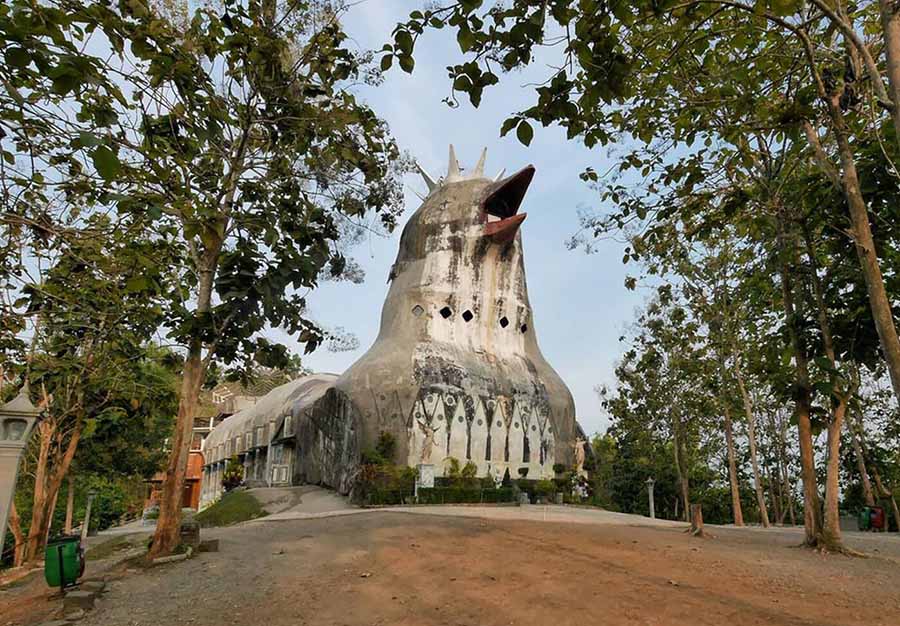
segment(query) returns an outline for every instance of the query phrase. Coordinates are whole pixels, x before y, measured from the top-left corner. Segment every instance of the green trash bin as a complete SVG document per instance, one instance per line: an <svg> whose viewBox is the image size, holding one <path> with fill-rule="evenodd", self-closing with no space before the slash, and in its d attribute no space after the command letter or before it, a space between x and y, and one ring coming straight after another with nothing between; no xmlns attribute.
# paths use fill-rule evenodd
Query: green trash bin
<svg viewBox="0 0 900 626"><path fill-rule="evenodd" d="M858 526L859 531L867 531L870 529L871 517L871 507L863 507L860 511L857 518Z"/></svg>
<svg viewBox="0 0 900 626"><path fill-rule="evenodd" d="M63 587L75 584L84 571L84 558L83 551L80 545L80 536L75 535L57 537L48 542L45 552L45 580L50 587Z"/></svg>

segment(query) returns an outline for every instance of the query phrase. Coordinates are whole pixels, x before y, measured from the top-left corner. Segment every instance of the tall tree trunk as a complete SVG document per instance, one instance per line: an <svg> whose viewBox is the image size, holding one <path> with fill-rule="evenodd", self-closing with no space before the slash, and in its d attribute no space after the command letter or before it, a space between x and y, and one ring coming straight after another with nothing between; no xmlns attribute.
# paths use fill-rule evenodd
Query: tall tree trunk
<svg viewBox="0 0 900 626"><path fill-rule="evenodd" d="M744 525L736 465L733 437L732 421L727 403L723 401L724 426L726 441L729 477L731 492L734 526L740 526Z"/></svg>
<svg viewBox="0 0 900 626"><path fill-rule="evenodd" d="M683 466L683 458L680 440L681 440L677 418L673 418L673 448L675 467L677 480L679 484L683 506L683 511L684 521L690 521L689 516L690 505L689 498L689 484L685 469Z"/></svg>
<svg viewBox="0 0 900 626"><path fill-rule="evenodd" d="M81 434L82 424L80 418L74 426L64 450L60 448L62 441L57 441L56 451L52 456L54 460L52 467L49 462L51 458L49 436L56 436L56 424L48 425L47 429L41 431L41 450L36 475L31 522L23 554L23 562L29 563L41 560L47 540L58 495L77 449ZM48 438L45 452L44 437Z"/></svg>
<svg viewBox="0 0 900 626"><path fill-rule="evenodd" d="M770 525L758 461L756 433L756 420L753 410L752 403L745 385L740 364L741 354L737 346L733 343L733 352L734 370L741 396L747 421L750 457L754 480L754 484L760 515L760 520L763 527L767 529Z"/></svg>
<svg viewBox="0 0 900 626"><path fill-rule="evenodd" d="M853 151L848 138L848 133L837 95L826 98L832 123L832 130L837 143L842 170L841 180L849 211L852 234L867 290L870 307L882 350L884 355L896 399L900 402L900 340L897 333L889 300L880 268L865 202L861 192Z"/></svg>
<svg viewBox="0 0 900 626"><path fill-rule="evenodd" d="M839 483L840 461L840 437L847 405L847 398L842 398L834 409L827 430L827 451L824 520L822 538L825 549L836 550L842 550L842 536L840 527L839 506L840 487Z"/></svg>
<svg viewBox="0 0 900 626"><path fill-rule="evenodd" d="M811 410L811 388L808 369L808 359L804 342L794 301L794 292L792 262L795 258L795 249L788 241L788 236L784 229L785 218L783 208L779 204L775 222L778 233L778 241L782 259L781 267L783 304L786 322L794 355L796 388L795 393L795 412L797 419L800 454L801 478L803 482L805 543L815 547L821 530L821 517L816 475L810 414Z"/></svg>
<svg viewBox="0 0 900 626"><path fill-rule="evenodd" d="M207 367L203 357L203 344L199 336L191 339L183 372L177 417L168 464L160 498L159 516L149 555L150 559L172 553L179 543L182 504L187 465L192 441L194 419L200 391ZM198 287L198 303L194 318L198 318L209 312L217 257L217 251L201 269Z"/></svg>
<svg viewBox="0 0 900 626"><path fill-rule="evenodd" d="M70 475L67 480L67 493L66 510L64 528L64 533L67 535L71 534L72 530L72 522L74 506L74 478Z"/></svg>
<svg viewBox="0 0 900 626"><path fill-rule="evenodd" d="M786 498L787 492L785 483L783 479L783 474L781 466L781 459L780 444L777 424L773 413L769 413L768 425L770 430L770 435L774 451L773 460L774 468L768 465L768 473L771 483L773 491L773 501L775 508L776 525L783 525L786 512Z"/></svg>
<svg viewBox="0 0 900 626"><path fill-rule="evenodd" d="M774 523L779 526L783 520L782 497L780 481L778 477L773 475L772 468L769 462L764 462L763 467L763 475L769 487L769 492L772 506L774 513Z"/></svg>
<svg viewBox="0 0 900 626"><path fill-rule="evenodd" d="M846 383L843 389L837 388L845 379L830 374L833 383L831 415L827 431L826 487L822 541L827 550L843 550L839 522L839 480L841 435L845 414L850 397L855 393L855 384ZM825 297L825 291L818 273L818 264L812 237L807 223L804 219L801 223L811 270L810 275L825 355L833 371L837 369L836 356Z"/></svg>
<svg viewBox="0 0 900 626"><path fill-rule="evenodd" d="M887 76L889 85L889 93L893 106L892 116L896 134L900 141L900 16L898 4L891 0L879 0L880 15L882 27L886 57Z"/></svg>
<svg viewBox="0 0 900 626"><path fill-rule="evenodd" d="M785 421L781 417L779 412L777 420L773 417L776 423L776 429L778 448L778 453L780 476L785 494L787 514L789 515L791 525L796 527L796 517L794 501L794 490L790 480L789 471L789 465L787 456L786 429Z"/></svg>

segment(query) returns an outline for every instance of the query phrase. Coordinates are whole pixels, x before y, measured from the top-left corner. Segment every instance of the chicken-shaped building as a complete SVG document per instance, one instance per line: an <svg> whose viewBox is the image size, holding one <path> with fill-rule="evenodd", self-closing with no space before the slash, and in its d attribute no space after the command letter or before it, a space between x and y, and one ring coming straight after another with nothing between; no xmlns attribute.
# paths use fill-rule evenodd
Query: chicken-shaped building
<svg viewBox="0 0 900 626"><path fill-rule="evenodd" d="M529 165L509 177L492 179L484 177L485 152L471 172L462 172L451 145L448 175L436 180L420 169L430 191L404 227L375 344L341 376L319 375L298 379L272 392L253 407L224 420L207 438L205 499L216 497L225 461L234 454L243 455L247 478L267 484L323 483L347 494L351 488L362 450L372 448L381 432L392 433L397 443L395 462L408 465L433 464L439 477L451 458L476 464L479 476L501 476L508 470L511 477L551 478L555 463L571 465L578 429L570 391L540 353L527 291L520 229L527 215L519 210L536 170Z"/></svg>

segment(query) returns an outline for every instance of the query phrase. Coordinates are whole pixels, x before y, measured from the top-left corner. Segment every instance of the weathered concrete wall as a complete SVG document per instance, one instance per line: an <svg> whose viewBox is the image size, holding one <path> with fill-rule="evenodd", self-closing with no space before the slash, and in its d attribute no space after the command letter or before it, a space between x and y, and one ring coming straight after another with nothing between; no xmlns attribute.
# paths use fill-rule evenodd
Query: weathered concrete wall
<svg viewBox="0 0 900 626"><path fill-rule="evenodd" d="M575 431L574 404L569 390L543 357L538 346L525 278L518 207L534 171L529 167L497 183L476 173L472 178L459 176L452 153L450 173L432 191L404 228L376 343L334 385L350 399L361 417L360 447L371 446L382 429L394 434L399 444L399 461L412 465L425 461L436 464L439 476L448 457L475 462L481 475L506 471L516 478L519 468L528 468L528 478L550 477L555 462L571 463Z"/></svg>
<svg viewBox="0 0 900 626"><path fill-rule="evenodd" d="M351 491L361 451L357 434L361 425L360 417L347 397L335 388L330 388L314 405L307 407L298 407L294 418L297 425L293 484L305 483L324 484L332 487L345 494Z"/></svg>

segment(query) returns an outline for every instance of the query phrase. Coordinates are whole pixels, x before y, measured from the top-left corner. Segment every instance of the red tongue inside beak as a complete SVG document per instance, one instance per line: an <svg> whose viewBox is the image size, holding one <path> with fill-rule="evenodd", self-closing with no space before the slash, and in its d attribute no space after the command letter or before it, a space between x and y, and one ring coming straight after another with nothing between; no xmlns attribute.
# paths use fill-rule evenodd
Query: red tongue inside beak
<svg viewBox="0 0 900 626"><path fill-rule="evenodd" d="M482 203L482 208L486 222L485 235L497 243L506 243L513 240L527 214L523 213L519 214L518 210L530 184L535 172L534 166L529 165L518 172L495 184Z"/></svg>

